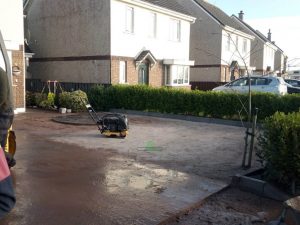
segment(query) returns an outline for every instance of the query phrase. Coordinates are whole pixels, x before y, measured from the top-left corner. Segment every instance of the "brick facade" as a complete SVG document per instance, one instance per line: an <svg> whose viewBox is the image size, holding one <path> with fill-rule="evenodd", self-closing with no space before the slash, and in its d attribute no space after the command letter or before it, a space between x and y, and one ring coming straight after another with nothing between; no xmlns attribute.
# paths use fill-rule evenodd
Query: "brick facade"
<svg viewBox="0 0 300 225"><path fill-rule="evenodd" d="M124 57L112 57L111 64L111 82L112 84L116 84L120 83L119 79L120 61L125 61L126 63L126 68L127 82L128 84L133 85L138 84L138 70L136 67L135 60L134 58ZM151 69L149 65L149 85L155 87L160 87L164 85L164 74L162 61L157 61L157 62Z"/></svg>
<svg viewBox="0 0 300 225"><path fill-rule="evenodd" d="M124 57L118 57L114 56L116 57L112 57L111 64L111 84L118 84L120 83L119 78L120 65L120 61L124 61L126 62L126 66L127 84L131 85L135 85L138 84L138 68L136 68L136 63L134 58ZM149 66L149 86L156 87L160 87L165 86L165 78L163 61L159 60L158 60L154 66L152 67ZM170 88L182 89L191 90L191 85L186 85L188 86L167 86ZM144 63L145 63L149 65L149 63L146 59Z"/></svg>
<svg viewBox="0 0 300 225"><path fill-rule="evenodd" d="M19 73L15 73L13 72L13 77L12 75L13 81L13 88L14 94L15 100L14 98L15 104L15 108L25 108L25 86L24 81L25 74L24 72L25 70L24 65L25 67L24 59L24 55L23 46L20 46L19 50L13 50L12 53L12 67L14 71L14 68L18 69L20 71Z"/></svg>

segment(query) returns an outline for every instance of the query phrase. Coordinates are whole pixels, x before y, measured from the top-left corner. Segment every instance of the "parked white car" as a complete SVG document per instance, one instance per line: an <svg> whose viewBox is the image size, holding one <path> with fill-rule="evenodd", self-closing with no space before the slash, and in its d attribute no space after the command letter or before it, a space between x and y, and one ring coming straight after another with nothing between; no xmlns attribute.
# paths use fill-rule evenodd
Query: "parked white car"
<svg viewBox="0 0 300 225"><path fill-rule="evenodd" d="M267 76L252 76L250 77L251 83L251 91L254 92L267 92L276 94L283 95L287 94L287 85L283 79L283 78L279 77ZM225 85L214 88L213 91L232 92L243 93L247 93L249 89L248 82L248 77L243 77L226 84Z"/></svg>

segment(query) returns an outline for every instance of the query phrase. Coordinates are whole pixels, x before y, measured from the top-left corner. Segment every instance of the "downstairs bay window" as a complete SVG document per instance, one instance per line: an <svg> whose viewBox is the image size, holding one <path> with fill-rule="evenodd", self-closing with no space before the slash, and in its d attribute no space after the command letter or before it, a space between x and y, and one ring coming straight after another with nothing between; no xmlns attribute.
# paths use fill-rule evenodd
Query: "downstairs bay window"
<svg viewBox="0 0 300 225"><path fill-rule="evenodd" d="M184 86L189 85L189 71L190 67L189 66L177 65L165 65L165 84L168 86Z"/></svg>

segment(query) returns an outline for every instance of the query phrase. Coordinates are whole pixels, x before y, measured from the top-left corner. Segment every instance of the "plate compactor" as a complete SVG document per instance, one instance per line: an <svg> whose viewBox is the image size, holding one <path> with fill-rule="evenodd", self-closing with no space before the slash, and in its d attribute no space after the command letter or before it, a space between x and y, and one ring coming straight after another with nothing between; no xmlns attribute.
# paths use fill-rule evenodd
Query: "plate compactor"
<svg viewBox="0 0 300 225"><path fill-rule="evenodd" d="M98 115L91 105L90 104L86 104L86 108L89 114L98 127L100 133L108 137L120 137L124 138L127 136L129 127L128 122L126 115L115 113L110 113L100 117Z"/></svg>

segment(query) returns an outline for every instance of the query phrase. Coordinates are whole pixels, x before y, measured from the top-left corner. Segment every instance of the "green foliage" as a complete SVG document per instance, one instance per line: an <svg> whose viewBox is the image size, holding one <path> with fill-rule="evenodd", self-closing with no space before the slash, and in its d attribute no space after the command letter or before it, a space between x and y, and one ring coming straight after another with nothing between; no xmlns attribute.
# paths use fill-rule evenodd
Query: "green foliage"
<svg viewBox="0 0 300 225"><path fill-rule="evenodd" d="M49 103L50 104L54 106L55 94L51 92L49 92L47 96L47 100Z"/></svg>
<svg viewBox="0 0 300 225"><path fill-rule="evenodd" d="M87 94L84 92L80 90L75 91L71 92L71 99L72 103L71 108L73 112L80 112L86 110L85 106L85 102L87 102Z"/></svg>
<svg viewBox="0 0 300 225"><path fill-rule="evenodd" d="M53 103L52 105L51 101L47 100L44 100L40 102L39 107L41 108L50 110L51 109L55 109Z"/></svg>
<svg viewBox="0 0 300 225"><path fill-rule="evenodd" d="M259 148L257 152L258 157L259 157L266 169L266 174L269 179L274 180L284 185L289 185L296 180L300 181L300 112L295 112L287 114L277 112L273 116L266 118L264 124L263 128L263 132L259 138Z"/></svg>
<svg viewBox="0 0 300 225"><path fill-rule="evenodd" d="M137 110L188 115L201 116L228 119L238 119L240 115L244 120L247 116L248 104L248 96L244 94L213 92L205 92L197 90L191 91L164 87L160 88L155 88L142 85L136 85L132 86L126 85L116 85L105 88L104 86L94 86L88 94L91 103L96 110L107 110L111 108L121 108L131 110ZM252 108L259 108L258 120L263 120L265 117L273 115L277 111L288 112L299 111L300 105L300 95L293 95L279 96L274 94L262 93L256 93L252 95Z"/></svg>
<svg viewBox="0 0 300 225"><path fill-rule="evenodd" d="M36 106L35 94L31 92L27 91L26 92L26 106Z"/></svg>
<svg viewBox="0 0 300 225"><path fill-rule="evenodd" d="M43 93L36 93L34 94L35 98L35 102L36 106L39 106L42 101L47 100L47 94Z"/></svg>
<svg viewBox="0 0 300 225"><path fill-rule="evenodd" d="M71 92L63 92L59 94L58 103L59 101L59 107L71 109L72 101L71 96Z"/></svg>
<svg viewBox="0 0 300 225"><path fill-rule="evenodd" d="M38 93L28 92L27 90L26 95L26 105L29 106L39 106L42 101L47 100L47 95L44 93Z"/></svg>
<svg viewBox="0 0 300 225"><path fill-rule="evenodd" d="M54 102L55 98L55 94L51 92L49 92L46 99L39 101L41 102L37 105L40 107L44 109L55 109ZM44 96L43 97L44 99Z"/></svg>
<svg viewBox="0 0 300 225"><path fill-rule="evenodd" d="M85 106L84 102L87 102L87 97L86 93L80 90L76 90L78 91L68 92L62 92L59 96L59 106L62 107L69 109L72 109L73 112L80 112L85 110Z"/></svg>

